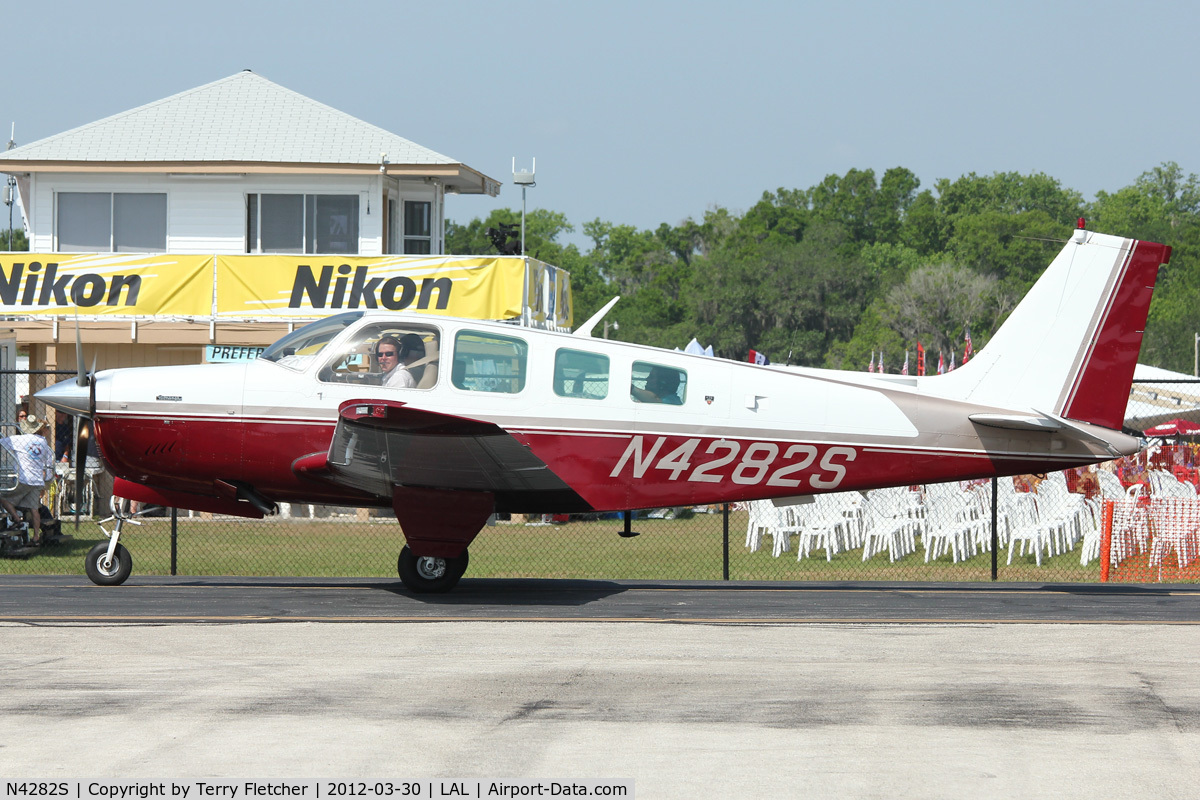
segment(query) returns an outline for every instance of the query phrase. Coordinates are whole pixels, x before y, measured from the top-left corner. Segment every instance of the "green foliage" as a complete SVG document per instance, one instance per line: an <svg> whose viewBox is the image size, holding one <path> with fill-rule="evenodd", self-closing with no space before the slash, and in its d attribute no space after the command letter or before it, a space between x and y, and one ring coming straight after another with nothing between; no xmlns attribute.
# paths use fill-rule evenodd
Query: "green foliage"
<svg viewBox="0 0 1200 800"><path fill-rule="evenodd" d="M825 350L838 339L849 335L862 309L864 274L857 264L840 255L846 234L838 225L816 225L801 242L767 240L757 248L727 247L697 265L693 280L691 306L701 342L711 343L719 356L742 359L750 348L766 352L773 360L782 361L791 353L791 363L817 365L823 361Z"/></svg>
<svg viewBox="0 0 1200 800"><path fill-rule="evenodd" d="M947 216L954 218L989 212L998 212L1004 214L1019 214L1023 212L1042 211L1052 219L1069 222L1080 216L1084 206L1083 198L1078 192L1062 188L1058 181L1042 173L1027 175L1010 172L983 177L972 173L953 181L942 179L936 182L941 212Z"/></svg>
<svg viewBox="0 0 1200 800"><path fill-rule="evenodd" d="M883 353L889 372L896 372L918 339L924 344L933 370L939 349L961 356L963 327L970 325L976 348L982 346L1048 264L1081 215L1093 230L1162 242L1175 247L1171 264L1160 276L1144 340L1142 362L1190 371L1194 332L1200 331L1200 180L1169 161L1144 173L1133 185L1097 195L1092 203L1045 174L998 173L937 180L933 189L921 190L918 178L905 168L888 169L878 181L873 170L852 169L810 187L769 190L743 215L715 206L698 219L646 231L597 219L582 224L590 245L585 253L558 240L573 228L563 215L537 209L527 217L527 253L571 271L578 324L614 295L623 296L608 318L621 326L609 334L626 340L679 348L694 336L723 356L742 360L749 349L764 351L774 360L864 370L872 352ZM503 209L465 224L447 223L447 252L479 254L494 251L484 231L501 223L519 223L519 212Z"/></svg>
<svg viewBox="0 0 1200 800"><path fill-rule="evenodd" d="M1019 299L1039 276L1068 238L1073 226L1066 222L1057 222L1042 210L1009 213L987 211L963 217L957 221L948 251L957 263L970 267L978 272L995 276L1013 296Z"/></svg>
<svg viewBox="0 0 1200 800"><path fill-rule="evenodd" d="M1171 245L1174 251L1169 265L1160 271L1144 338L1140 362L1188 373L1194 369L1194 336L1200 329L1200 180L1193 174L1185 176L1177 164L1168 162L1142 174L1133 184L1114 193L1100 192L1089 210L1089 227L1118 235L1157 241Z"/></svg>
<svg viewBox="0 0 1200 800"><path fill-rule="evenodd" d="M920 342L932 352L942 351L947 353L962 346L966 326L974 324L977 330L983 327L980 323L986 318L995 316L996 278L964 268L944 263L919 267L910 273L904 283L893 288L879 304L879 315L904 342ZM973 336L975 347L984 344Z"/></svg>
<svg viewBox="0 0 1200 800"><path fill-rule="evenodd" d="M497 252L486 232L490 228L497 228L502 224L516 225L519 231L521 220L520 210L496 209L484 220L475 219L462 226L447 220L445 236L445 252L450 255L480 255L493 254ZM574 228L562 213L541 209L535 209L526 213L525 228L525 251L527 255L545 262L561 266L555 259L560 257L565 247L557 241L559 236L573 232Z"/></svg>
<svg viewBox="0 0 1200 800"><path fill-rule="evenodd" d="M28 240L23 230L15 229L12 230L12 241L10 246L9 238L10 234L9 229L5 228L0 231L0 251L28 251Z"/></svg>

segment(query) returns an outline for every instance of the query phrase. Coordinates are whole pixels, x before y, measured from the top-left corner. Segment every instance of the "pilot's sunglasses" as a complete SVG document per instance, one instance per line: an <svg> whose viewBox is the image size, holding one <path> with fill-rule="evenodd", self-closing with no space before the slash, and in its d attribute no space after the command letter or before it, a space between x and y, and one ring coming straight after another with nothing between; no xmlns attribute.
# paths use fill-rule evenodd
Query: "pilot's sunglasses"
<svg viewBox="0 0 1200 800"><path fill-rule="evenodd" d="M398 358L398 353L394 351L382 351L378 353L378 358Z"/></svg>

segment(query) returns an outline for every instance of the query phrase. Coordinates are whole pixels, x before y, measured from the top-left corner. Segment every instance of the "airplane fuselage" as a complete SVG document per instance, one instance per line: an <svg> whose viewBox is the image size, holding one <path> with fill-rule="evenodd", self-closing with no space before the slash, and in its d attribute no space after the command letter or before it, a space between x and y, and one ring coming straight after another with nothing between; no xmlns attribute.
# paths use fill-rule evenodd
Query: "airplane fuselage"
<svg viewBox="0 0 1200 800"><path fill-rule="evenodd" d="M1054 469L1113 457L1098 445L1056 432L1003 429L972 423L968 415L1007 410L976 406L920 391L937 378L886 379L864 374L758 366L612 341L463 320L397 315L364 316L347 326L340 336L301 366L261 360L244 364L141 368L97 374L94 421L102 454L116 476L143 485L208 496L217 482L246 484L274 502L390 505L393 497L387 484L350 486L322 481L294 468L298 458L330 451L343 402L381 400L433 415L489 423L508 436L442 429L394 434L404 451L403 463L390 465L397 484L495 493L497 510L528 512L642 508L788 496ZM329 368L361 328L382 325L411 325L441 342L440 377L430 388L397 388L337 380ZM452 380L456 339L478 332L527 347L519 390L509 376ZM685 386L678 404L638 401L631 389L648 365L680 371ZM572 357L583 364L605 364L605 371L564 389L562 361ZM1135 451L1137 440L1117 434L1121 449Z"/></svg>

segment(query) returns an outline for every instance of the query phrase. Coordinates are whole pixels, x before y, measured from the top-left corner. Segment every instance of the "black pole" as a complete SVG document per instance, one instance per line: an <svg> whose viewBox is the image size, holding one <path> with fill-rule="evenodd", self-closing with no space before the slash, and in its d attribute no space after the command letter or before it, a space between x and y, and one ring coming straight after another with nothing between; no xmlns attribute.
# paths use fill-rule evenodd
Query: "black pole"
<svg viewBox="0 0 1200 800"><path fill-rule="evenodd" d="M723 529L723 580L728 581L730 577L729 542L729 516L730 508L728 502L722 505Z"/></svg>
<svg viewBox="0 0 1200 800"><path fill-rule="evenodd" d="M997 494L998 482L997 478L992 478L991 484L991 581L997 581L998 577L998 533Z"/></svg>
<svg viewBox="0 0 1200 800"><path fill-rule="evenodd" d="M170 574L174 577L177 573L177 521L178 509L173 507L171 509L171 561Z"/></svg>
<svg viewBox="0 0 1200 800"><path fill-rule="evenodd" d="M631 523L633 512L634 511L631 510L623 512L624 525L623 530L618 534L623 538L630 538L638 536L639 533L631 530Z"/></svg>

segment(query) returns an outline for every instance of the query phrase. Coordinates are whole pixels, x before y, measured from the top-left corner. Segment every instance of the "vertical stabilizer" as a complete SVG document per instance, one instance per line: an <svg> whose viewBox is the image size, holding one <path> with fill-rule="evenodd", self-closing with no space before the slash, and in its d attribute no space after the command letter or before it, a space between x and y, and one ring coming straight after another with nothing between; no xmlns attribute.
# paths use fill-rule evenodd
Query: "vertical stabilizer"
<svg viewBox="0 0 1200 800"><path fill-rule="evenodd" d="M969 363L951 373L926 380L921 389L935 395L1005 408L1046 411L1069 419L1120 430L1159 266L1168 262L1172 248L1163 245L1078 230L986 346Z"/></svg>

